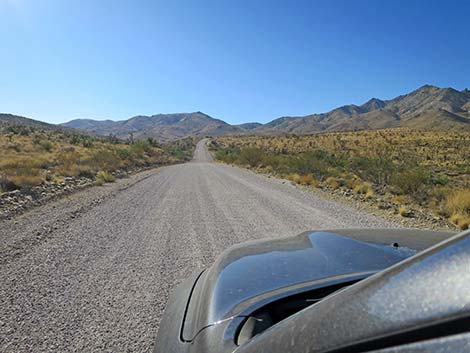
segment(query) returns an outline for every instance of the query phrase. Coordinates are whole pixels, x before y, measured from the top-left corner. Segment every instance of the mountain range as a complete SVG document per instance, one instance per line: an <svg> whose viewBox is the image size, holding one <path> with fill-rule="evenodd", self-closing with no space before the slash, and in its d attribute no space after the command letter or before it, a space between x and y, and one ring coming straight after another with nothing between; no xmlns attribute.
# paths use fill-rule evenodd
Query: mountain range
<svg viewBox="0 0 470 353"><path fill-rule="evenodd" d="M388 100L373 98L360 106L352 104L343 106L326 113L314 114L303 116L289 116L281 117L264 124L253 122L236 125L232 125L201 112L168 114L160 114L149 116L136 116L127 120L117 121L110 120L76 119L57 126L7 114L0 114L0 125L16 123L34 124L38 127L53 127L61 129L67 128L78 129L92 134L103 135L111 134L123 139L128 138L132 135L136 139L151 137L163 142L190 136L217 136L227 134L309 134L323 132L346 131L400 127L405 127L417 129L465 130L470 132L470 90L466 89L461 91L451 88L441 88L429 85L425 85L410 93Z"/></svg>
<svg viewBox="0 0 470 353"><path fill-rule="evenodd" d="M470 90L466 89L461 91L450 88L439 88L428 84L408 94L399 96L390 100L382 100L374 98L359 106L351 104L337 108L327 113L309 115L298 117L281 117L255 129L256 133L282 133L305 134L327 131L343 131L405 127L420 129L459 129L470 130Z"/></svg>

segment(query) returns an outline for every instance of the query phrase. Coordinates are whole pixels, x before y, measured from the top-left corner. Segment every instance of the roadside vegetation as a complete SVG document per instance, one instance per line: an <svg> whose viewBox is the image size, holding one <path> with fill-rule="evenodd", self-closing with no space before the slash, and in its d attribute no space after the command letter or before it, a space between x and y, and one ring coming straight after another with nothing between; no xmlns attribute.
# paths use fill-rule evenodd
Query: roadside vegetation
<svg viewBox="0 0 470 353"><path fill-rule="evenodd" d="M470 222L470 135L462 132L419 131L406 129L385 129L387 130L328 133L304 136L274 136L222 137L213 141L211 147L215 154L215 158L220 161L256 169L263 172L275 174L290 180L295 183L334 190L343 190L359 195L361 199L375 201L380 208L391 208L404 217L413 217L413 210L421 210L449 220L461 229L468 229Z"/></svg>
<svg viewBox="0 0 470 353"><path fill-rule="evenodd" d="M27 126L10 126L0 129L0 193L16 190L24 191L43 184L58 183L63 183L66 178L87 178L99 185L114 181L116 172L151 166L175 163L187 160L192 153L195 142L191 139L182 140L163 146L152 138L135 141L121 141L112 136L101 138L56 131L43 130Z"/></svg>

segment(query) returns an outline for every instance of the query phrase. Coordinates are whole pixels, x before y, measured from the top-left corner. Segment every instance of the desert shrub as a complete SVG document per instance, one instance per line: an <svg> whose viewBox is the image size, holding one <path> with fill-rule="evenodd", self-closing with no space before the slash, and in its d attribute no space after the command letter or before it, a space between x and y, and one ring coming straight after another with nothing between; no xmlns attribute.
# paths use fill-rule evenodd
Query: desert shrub
<svg viewBox="0 0 470 353"><path fill-rule="evenodd" d="M372 188L371 188L369 189L368 189L365 195L365 198L368 200L373 198L375 193L374 192Z"/></svg>
<svg viewBox="0 0 470 353"><path fill-rule="evenodd" d="M297 169L292 167L291 160L290 156L279 154L275 154L271 153L269 154L265 154L263 157L262 163L265 165L271 166L274 171L282 175L287 175L293 172L297 171Z"/></svg>
<svg viewBox="0 0 470 353"><path fill-rule="evenodd" d="M122 162L117 153L113 151L105 149L103 149L94 152L90 161L95 168L110 171L115 170L119 168Z"/></svg>
<svg viewBox="0 0 470 353"><path fill-rule="evenodd" d="M0 169L3 174L3 178L6 180L1 188L9 189L28 188L40 184L45 181L44 170L48 165L48 161L42 158L33 158L20 156L18 157L3 158L0 162Z"/></svg>
<svg viewBox="0 0 470 353"><path fill-rule="evenodd" d="M461 229L468 229L470 222L470 189L462 189L454 192L449 195L446 201L446 205L447 211L450 216L450 220Z"/></svg>
<svg viewBox="0 0 470 353"><path fill-rule="evenodd" d="M131 145L131 151L134 153L138 154L142 154L145 152L150 152L152 148L152 146L149 140L138 140Z"/></svg>
<svg viewBox="0 0 470 353"><path fill-rule="evenodd" d="M404 206L400 206L398 210L398 213L403 217L409 217L410 215L410 211Z"/></svg>
<svg viewBox="0 0 470 353"><path fill-rule="evenodd" d="M104 180L100 178L96 178L94 184L97 186L101 186L105 184L105 181Z"/></svg>
<svg viewBox="0 0 470 353"><path fill-rule="evenodd" d="M113 175L106 171L102 171L104 170L98 172L95 183L98 185L101 185L105 183L110 183L115 181L116 179Z"/></svg>
<svg viewBox="0 0 470 353"><path fill-rule="evenodd" d="M391 202L397 205L409 204L410 200L409 196L405 195L399 195L392 197Z"/></svg>
<svg viewBox="0 0 470 353"><path fill-rule="evenodd" d="M264 153L261 149L253 147L247 147L249 148L245 148L240 151L239 159L240 163L248 165L252 167L255 167L261 164L262 160L263 162Z"/></svg>
<svg viewBox="0 0 470 353"><path fill-rule="evenodd" d="M91 139L83 139L82 146L85 148L89 148L93 147L93 143Z"/></svg>
<svg viewBox="0 0 470 353"><path fill-rule="evenodd" d="M296 173L292 173L288 175L287 178L289 180L296 183L300 180L300 175Z"/></svg>
<svg viewBox="0 0 470 353"><path fill-rule="evenodd" d="M396 173L392 178L390 182L391 184L396 186L400 189L402 193L415 195L419 194L426 185L429 184L430 178L429 173L422 168L416 168L408 170Z"/></svg>
<svg viewBox="0 0 470 353"><path fill-rule="evenodd" d="M80 144L81 140L80 136L78 135L72 135L70 139L70 143L73 145L77 145Z"/></svg>
<svg viewBox="0 0 470 353"><path fill-rule="evenodd" d="M131 157L131 153L129 149L127 148L119 148L117 151L117 153L120 159L129 159Z"/></svg>
<svg viewBox="0 0 470 353"><path fill-rule="evenodd" d="M449 195L446 201L446 205L448 209L451 214L455 214L457 213L470 215L470 189L462 189L454 192Z"/></svg>
<svg viewBox="0 0 470 353"><path fill-rule="evenodd" d="M450 194L452 194L452 190L448 187L438 186L430 188L429 195L428 206L432 210L437 214L441 216L450 217L449 211L446 205L446 201Z"/></svg>
<svg viewBox="0 0 470 353"><path fill-rule="evenodd" d="M345 182L341 179L336 177L328 177L327 179L326 177L325 184L327 185L331 188L335 190L341 187L344 183Z"/></svg>
<svg viewBox="0 0 470 353"><path fill-rule="evenodd" d="M358 156L350 159L348 168L363 179L380 185L387 184L389 183L396 169L393 163L389 158L384 156L376 157Z"/></svg>
<svg viewBox="0 0 470 353"><path fill-rule="evenodd" d="M187 153L181 148L177 147L169 150L170 155L180 160L183 160L188 158L189 157Z"/></svg>
<svg viewBox="0 0 470 353"><path fill-rule="evenodd" d="M40 145L43 150L47 152L51 152L53 148L53 145L50 141L46 140L45 140L40 142Z"/></svg>
<svg viewBox="0 0 470 353"><path fill-rule="evenodd" d="M55 163L56 164L55 173L62 176L70 176L70 177L79 175L79 166L81 163L81 155L77 151L73 150L68 150L70 151L65 151L58 154Z"/></svg>
<svg viewBox="0 0 470 353"><path fill-rule="evenodd" d="M157 140L153 138L149 137L148 139L147 137L147 142L149 143L151 147L154 147L161 148L161 146Z"/></svg>
<svg viewBox="0 0 470 353"><path fill-rule="evenodd" d="M90 166L86 165L82 165L78 167L78 174L76 174L80 177L83 177L91 179L94 178L95 174L95 170Z"/></svg>
<svg viewBox="0 0 470 353"><path fill-rule="evenodd" d="M370 183L364 182L358 182L353 189L354 192L358 194L366 194L373 189Z"/></svg>
<svg viewBox="0 0 470 353"><path fill-rule="evenodd" d="M452 223L453 223L462 230L465 230L469 228L470 224L470 215L460 214L457 213L457 214L452 215L450 219Z"/></svg>
<svg viewBox="0 0 470 353"><path fill-rule="evenodd" d="M235 162L238 158L240 152L238 149L232 148L221 148L216 151L215 156L214 154L215 159L222 161L226 163L235 163Z"/></svg>
<svg viewBox="0 0 470 353"><path fill-rule="evenodd" d="M28 188L42 184L45 180L45 179L46 178L41 175L35 175L31 174L33 175L17 175L9 177L10 181L19 188L23 189L24 188L28 189Z"/></svg>
<svg viewBox="0 0 470 353"><path fill-rule="evenodd" d="M308 186L306 185L318 186L318 182L314 179L312 175L308 174L299 176L297 183Z"/></svg>
<svg viewBox="0 0 470 353"><path fill-rule="evenodd" d="M291 171L295 171L301 174L312 174L319 178L332 175L337 176L341 170L343 170L346 161L344 158L338 157L325 151L320 149L317 149L312 151L298 154L290 157L289 159L285 161Z"/></svg>
<svg viewBox="0 0 470 353"><path fill-rule="evenodd" d="M443 186L448 184L449 182L449 178L446 174L440 173L435 174L431 175L430 180L430 182L434 185L441 185Z"/></svg>

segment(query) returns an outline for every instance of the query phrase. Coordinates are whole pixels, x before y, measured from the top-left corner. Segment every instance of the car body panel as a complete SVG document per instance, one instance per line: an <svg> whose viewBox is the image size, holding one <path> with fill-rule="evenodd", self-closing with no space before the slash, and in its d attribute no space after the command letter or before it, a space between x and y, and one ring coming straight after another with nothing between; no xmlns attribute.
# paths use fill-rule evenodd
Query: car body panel
<svg viewBox="0 0 470 353"><path fill-rule="evenodd" d="M239 348L236 353L289 352L350 352L369 351L375 347L381 348L392 343L402 337L426 337L426 334L448 334L447 330L470 330L470 237L468 232L446 241L343 290L301 311L267 330Z"/></svg>
<svg viewBox="0 0 470 353"><path fill-rule="evenodd" d="M179 336L179 345L186 345L186 352L230 352L237 348L234 338L240 325L248 314L260 306L274 300L300 292L331 285L337 283L360 280L391 266L438 242L449 237L451 233L410 230L379 230L375 229L363 230L354 229L350 230L317 231L307 232L293 237L259 240L236 245L222 253L211 267L188 282L174 293L167 309L158 334L155 352L183 352L179 350L172 350L169 335ZM168 324L168 320L179 322ZM183 296L180 291L186 292ZM179 331L175 332L177 325Z"/></svg>
<svg viewBox="0 0 470 353"><path fill-rule="evenodd" d="M299 284L340 275L380 271L416 253L416 251L406 248L387 245L372 244L329 232L313 232L290 238L285 238L267 242L263 241L251 245L248 253L246 245L232 248L218 259L197 283L197 293L203 293L195 300L191 300L188 310L188 319L184 322L183 339L191 340L203 327L240 314L243 308L242 304L262 294Z"/></svg>

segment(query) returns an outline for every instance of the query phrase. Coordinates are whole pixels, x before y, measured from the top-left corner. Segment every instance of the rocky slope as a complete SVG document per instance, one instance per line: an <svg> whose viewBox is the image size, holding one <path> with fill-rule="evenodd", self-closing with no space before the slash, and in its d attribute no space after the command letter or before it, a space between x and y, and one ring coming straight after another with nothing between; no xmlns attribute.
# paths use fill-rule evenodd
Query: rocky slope
<svg viewBox="0 0 470 353"><path fill-rule="evenodd" d="M75 128L59 125L51 124L44 122L20 116L11 114L0 113L0 130L11 127L24 127L37 129L51 131L56 131L83 134L85 131L73 129Z"/></svg>
<svg viewBox="0 0 470 353"><path fill-rule="evenodd" d="M221 120L213 118L208 115L201 112L195 112L193 113L160 114L149 116L136 116L130 119L122 121L113 121L109 120L101 121L97 121L89 119L77 119L63 124L64 126L82 129L92 133L103 135L113 134L120 138L128 138L132 135L133 138L138 139L151 137L163 141L173 140L190 136L199 136L210 135L215 136L224 134L241 132L243 129L239 127L231 125Z"/></svg>
<svg viewBox="0 0 470 353"><path fill-rule="evenodd" d="M309 115L300 117L281 117L253 130L257 133L286 133L305 134L326 131L344 131L374 129L397 127L407 127L419 129L441 129L470 130L470 90L459 91L452 88L439 88L434 86L426 85L408 94L389 100L382 100L373 98L362 105L346 105L326 113Z"/></svg>

